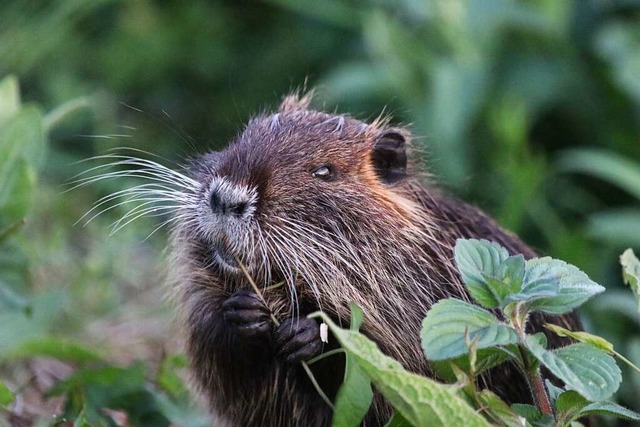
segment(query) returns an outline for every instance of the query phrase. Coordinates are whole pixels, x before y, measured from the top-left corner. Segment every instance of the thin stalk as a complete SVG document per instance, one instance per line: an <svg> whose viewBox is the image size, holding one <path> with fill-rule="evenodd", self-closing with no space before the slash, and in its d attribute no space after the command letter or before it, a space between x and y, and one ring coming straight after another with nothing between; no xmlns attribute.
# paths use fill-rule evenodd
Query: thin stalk
<svg viewBox="0 0 640 427"><path fill-rule="evenodd" d="M333 404L329 398L324 392L321 388L310 369L308 363L302 360L301 364L303 368L308 376L312 384L320 396L331 409L335 409ZM243 273L249 282L256 294L266 306L266 301L263 296L261 292L253 279L242 262L236 258L236 261L239 265ZM280 325L280 323L272 313L269 314L271 318L276 327Z"/></svg>
<svg viewBox="0 0 640 427"><path fill-rule="evenodd" d="M553 415L553 409L539 368L532 370L525 352L526 352L525 342L526 338L524 327L526 317L520 311L520 307L516 307L511 317L511 322L518 335L519 341L518 347L520 352L520 359L525 372L525 377L532 392L535 404L541 412L546 415Z"/></svg>

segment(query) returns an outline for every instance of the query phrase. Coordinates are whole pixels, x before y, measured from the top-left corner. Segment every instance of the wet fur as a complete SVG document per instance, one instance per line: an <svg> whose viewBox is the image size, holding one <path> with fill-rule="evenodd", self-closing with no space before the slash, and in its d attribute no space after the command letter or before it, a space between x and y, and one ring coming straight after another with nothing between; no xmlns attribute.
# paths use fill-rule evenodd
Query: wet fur
<svg viewBox="0 0 640 427"><path fill-rule="evenodd" d="M330 115L308 109L309 97L286 97L278 112L253 118L242 134L224 152L207 154L193 161L188 168L190 177L202 185L190 189L192 204L179 210L172 235L172 273L176 300L182 308L189 356L195 379L217 418L217 425L242 426L330 426L331 410L320 398L299 364L287 364L278 358L269 337L251 343L237 338L222 317L222 303L238 290L250 288L245 276L222 270L210 257L212 241L221 237L207 228L207 190L217 175L256 191L258 203L249 225L224 238L230 252L244 249L238 255L258 284L264 287L284 281L284 286L265 292L268 307L279 320L299 317L320 309L344 325L349 321L349 301L355 301L366 313L362 331L377 342L384 352L400 361L407 370L433 376L420 348L419 333L422 319L433 303L448 296L469 300L451 258L456 238L485 238L505 246L512 253L522 253L528 258L535 256L533 251L478 210L439 192L420 171L411 148L411 136L407 130L390 128L384 119L367 124L349 117ZM371 162L372 146L389 131L402 136L406 143L409 161L405 178L391 184L382 182ZM531 398L524 381L511 367L496 368L482 382L510 401L528 402ZM329 396L335 396L343 375L344 359L338 354L311 366L315 376ZM365 424L384 425L391 410L378 395ZM336 179L328 183L312 178L310 170L329 162L336 170ZM574 315L551 320L574 329L580 326ZM541 330L541 317L533 320L534 329ZM554 346L561 342L550 337Z"/></svg>

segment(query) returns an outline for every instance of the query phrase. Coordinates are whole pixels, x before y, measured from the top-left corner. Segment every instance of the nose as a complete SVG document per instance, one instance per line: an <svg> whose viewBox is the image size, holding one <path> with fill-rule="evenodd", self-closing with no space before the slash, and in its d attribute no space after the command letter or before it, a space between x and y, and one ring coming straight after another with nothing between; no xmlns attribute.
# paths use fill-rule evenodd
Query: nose
<svg viewBox="0 0 640 427"><path fill-rule="evenodd" d="M250 198L241 188L230 188L227 186L213 186L210 197L210 207L212 212L217 215L228 216L235 216L239 217L244 215L248 211L250 203Z"/></svg>

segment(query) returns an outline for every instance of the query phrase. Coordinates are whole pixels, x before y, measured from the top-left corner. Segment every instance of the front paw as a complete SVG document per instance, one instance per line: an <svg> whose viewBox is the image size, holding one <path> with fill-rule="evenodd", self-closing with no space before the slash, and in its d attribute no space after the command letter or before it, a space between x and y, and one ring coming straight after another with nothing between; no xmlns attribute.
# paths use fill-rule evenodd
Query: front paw
<svg viewBox="0 0 640 427"><path fill-rule="evenodd" d="M272 328L272 323L270 317L270 311L259 297L254 293L247 290L240 290L231 295L222 305L223 316L225 321L235 332L239 336L246 339L263 338L268 338Z"/></svg>
<svg viewBox="0 0 640 427"><path fill-rule="evenodd" d="M320 354L322 348L322 344L320 336L320 329L316 320L304 317L295 319L289 318L282 322L277 329L275 342L276 344L276 350L280 358L289 363L296 363L308 360Z"/></svg>

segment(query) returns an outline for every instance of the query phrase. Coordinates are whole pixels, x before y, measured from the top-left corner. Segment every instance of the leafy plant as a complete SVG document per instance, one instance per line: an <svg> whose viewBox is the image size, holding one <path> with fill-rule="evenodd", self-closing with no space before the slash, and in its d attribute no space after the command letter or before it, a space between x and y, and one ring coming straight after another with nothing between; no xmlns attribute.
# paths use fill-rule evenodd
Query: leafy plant
<svg viewBox="0 0 640 427"><path fill-rule="evenodd" d="M45 115L37 105L21 103L17 79L11 76L0 81L0 323L0 375L0 425L5 423L5 416L23 416L15 413L17 397L23 400L27 394L24 389L36 374L29 374L22 382L16 372L30 369L31 363L36 359L65 373L53 378L54 386L40 391L44 398L58 396L64 404L63 413L53 415L54 422L75 421L77 425L113 425L113 418L121 414L131 425L148 426L167 426L171 423L195 427L209 425L207 417L194 406L180 372L187 366L184 356L166 356L157 370L153 365L139 362L124 367L108 359L103 349L96 349L70 336L62 336L54 331L53 324L63 315L68 303L68 294L63 291L43 291L32 293L29 284L31 264L28 255L28 240L23 234L24 225L32 222L32 212L39 193L39 178L47 151L47 136L51 129L70 113L87 104L80 102L65 104ZM51 423L51 417L47 417L46 423Z"/></svg>
<svg viewBox="0 0 640 427"><path fill-rule="evenodd" d="M522 255L511 255L501 246L485 240L459 239L454 250L455 261L470 295L476 304L453 298L441 300L432 307L423 321L421 337L425 356L443 377L450 377L457 382L453 385L446 385L405 371L399 363L382 354L375 344L354 329L362 323L362 312L356 307L352 309L352 329L341 329L322 313L318 314L327 324L347 354L348 370L336 409L334 426L357 425L364 415L363 404L370 405L370 399L358 400L358 391L353 384L363 384L363 378L371 382L389 401L395 409L394 423L399 420L412 426L433 425L526 425L567 426L580 418L594 414L608 415L640 422L640 415L609 400L619 387L622 377L613 355L640 370L613 349L613 345L602 338L585 332L573 332L555 325L546 325L551 332L579 341L558 349L548 349L544 333L530 334L526 332L531 315L536 312L557 315L567 314L605 290L573 265L548 257L525 260ZM519 404L508 405L490 390L477 390L476 380L482 372L506 362L514 363L529 384L535 405ZM637 281L638 261L625 254L625 276ZM541 373L542 367L563 382L562 388L544 379ZM357 376L353 377L353 365L357 366Z"/></svg>

